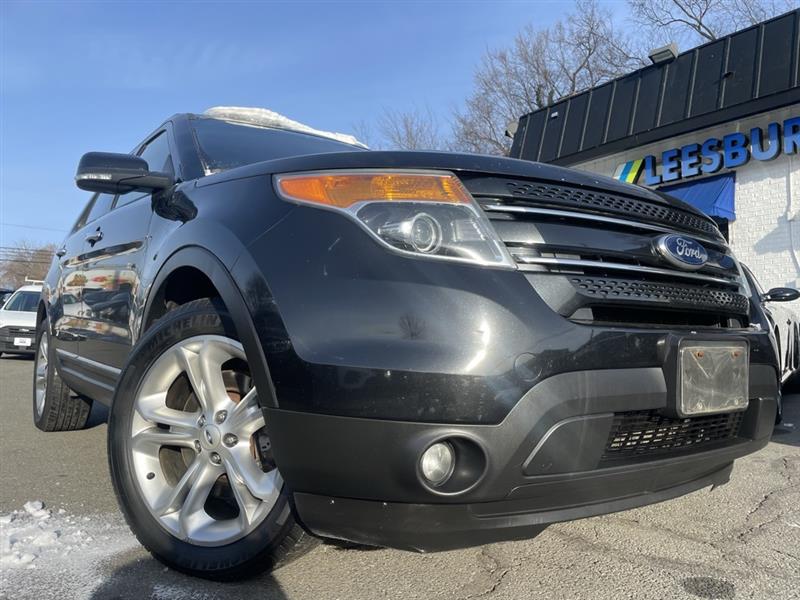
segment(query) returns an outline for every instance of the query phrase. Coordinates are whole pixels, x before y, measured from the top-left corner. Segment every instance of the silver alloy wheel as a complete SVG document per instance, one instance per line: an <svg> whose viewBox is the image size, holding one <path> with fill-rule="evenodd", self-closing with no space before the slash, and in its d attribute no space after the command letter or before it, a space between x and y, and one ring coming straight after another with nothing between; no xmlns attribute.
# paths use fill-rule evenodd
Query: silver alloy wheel
<svg viewBox="0 0 800 600"><path fill-rule="evenodd" d="M35 380L35 403L37 418L43 414L47 387L48 363L48 336L46 331L40 337L37 353Z"/></svg>
<svg viewBox="0 0 800 600"><path fill-rule="evenodd" d="M246 358L241 344L232 339L216 335L202 335L183 340L167 350L146 372L135 397L130 446L135 480L151 513L170 534L195 545L214 546L230 543L245 536L261 523L275 505L280 495L283 480L275 467L265 473L257 462L252 437L265 424L254 386L230 392L232 365L246 365Z"/></svg>

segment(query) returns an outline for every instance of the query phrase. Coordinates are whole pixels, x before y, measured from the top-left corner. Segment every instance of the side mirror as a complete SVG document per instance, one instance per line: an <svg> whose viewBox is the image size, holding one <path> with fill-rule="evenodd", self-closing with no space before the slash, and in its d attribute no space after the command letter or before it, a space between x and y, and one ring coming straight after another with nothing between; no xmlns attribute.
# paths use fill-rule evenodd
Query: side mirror
<svg viewBox="0 0 800 600"><path fill-rule="evenodd" d="M796 300L800 298L800 291L792 288L780 287L770 289L767 293L763 295L762 300L766 302L784 302Z"/></svg>
<svg viewBox="0 0 800 600"><path fill-rule="evenodd" d="M79 163L76 175L76 183L79 188L85 191L115 194L123 194L133 191L145 191L154 192L171 187L174 182L172 176L166 173L156 172L151 172L146 161L141 158L127 154L95 152L90 152L83 155Z"/></svg>

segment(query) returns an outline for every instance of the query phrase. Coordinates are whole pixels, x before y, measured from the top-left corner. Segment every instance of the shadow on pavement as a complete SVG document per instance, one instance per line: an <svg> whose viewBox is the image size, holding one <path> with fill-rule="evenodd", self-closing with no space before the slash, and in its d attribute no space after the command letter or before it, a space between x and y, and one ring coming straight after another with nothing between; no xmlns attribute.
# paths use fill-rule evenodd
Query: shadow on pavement
<svg viewBox="0 0 800 600"><path fill-rule="evenodd" d="M138 549L117 559L104 580L103 584L92 593L90 600L196 600L229 599L288 600L280 585L271 576L267 575L231 583L220 583L187 576L166 567L152 557L142 558Z"/></svg>
<svg viewBox="0 0 800 600"><path fill-rule="evenodd" d="M793 446L800 447L800 394L795 393L784 395L782 400L783 412L783 418L781 423L775 426L771 441L775 443Z"/></svg>
<svg viewBox="0 0 800 600"><path fill-rule="evenodd" d="M706 577L691 577L683 580L682 583L684 590L697 597L712 600L734 600L736 593L736 589L734 585L728 581Z"/></svg>
<svg viewBox="0 0 800 600"><path fill-rule="evenodd" d="M2 360L21 361L28 361L33 362L34 357L34 353L26 354L18 354L0 353L2 356Z"/></svg>

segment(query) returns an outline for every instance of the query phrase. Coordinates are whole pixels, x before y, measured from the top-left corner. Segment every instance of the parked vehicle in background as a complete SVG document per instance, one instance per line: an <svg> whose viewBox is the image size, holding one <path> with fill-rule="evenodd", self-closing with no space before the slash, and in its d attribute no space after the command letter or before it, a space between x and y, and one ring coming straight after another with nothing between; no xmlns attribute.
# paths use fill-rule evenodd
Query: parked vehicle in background
<svg viewBox="0 0 800 600"><path fill-rule="evenodd" d="M42 285L30 285L19 288L16 292L12 293L0 309L0 354L33 354L36 348L36 318L42 289Z"/></svg>
<svg viewBox="0 0 800 600"><path fill-rule="evenodd" d="M131 154L87 153L75 176L79 187L94 193L53 261L39 307L33 413L37 427L47 431L82 428L93 400L111 404L108 434L110 471L120 506L137 538L164 564L195 575L228 580L274 566L308 535L416 551L434 551L536 536L547 524L637 507L727 482L735 459L765 447L773 428L778 392L776 349L767 331L750 322L749 286L723 235L708 217L677 199L583 172L498 157L445 153L368 151L349 140L303 129L267 111L227 108L200 115L175 115L152 132ZM81 305L70 315L66 293Z"/></svg>
<svg viewBox="0 0 800 600"><path fill-rule="evenodd" d="M6 300L13 294L14 290L9 288L0 288L0 307L2 307Z"/></svg>
<svg viewBox="0 0 800 600"><path fill-rule="evenodd" d="M781 287L771 289L765 292L750 268L743 264L742 266L751 288L753 305L763 312L766 321L761 325L772 332L776 343L779 362L781 383L785 383L800 370L800 316L790 307L782 303L800 299L800 291L792 288Z"/></svg>

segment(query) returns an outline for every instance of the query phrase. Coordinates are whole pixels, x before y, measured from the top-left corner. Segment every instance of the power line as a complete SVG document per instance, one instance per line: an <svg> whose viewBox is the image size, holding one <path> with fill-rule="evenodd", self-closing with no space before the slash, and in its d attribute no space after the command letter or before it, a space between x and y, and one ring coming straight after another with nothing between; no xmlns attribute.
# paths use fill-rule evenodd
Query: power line
<svg viewBox="0 0 800 600"><path fill-rule="evenodd" d="M49 252L48 248L27 248L24 246L0 246L0 252Z"/></svg>
<svg viewBox="0 0 800 600"><path fill-rule="evenodd" d="M19 263L23 265L49 265L51 261L39 260L11 260L7 258L0 258L0 262L4 262Z"/></svg>
<svg viewBox="0 0 800 600"><path fill-rule="evenodd" d="M4 222L6 223L0 223L0 226L4 226L15 227L38 230L50 231L62 233L66 233L67 230L47 227L26 225L27 224L23 224Z"/></svg>

